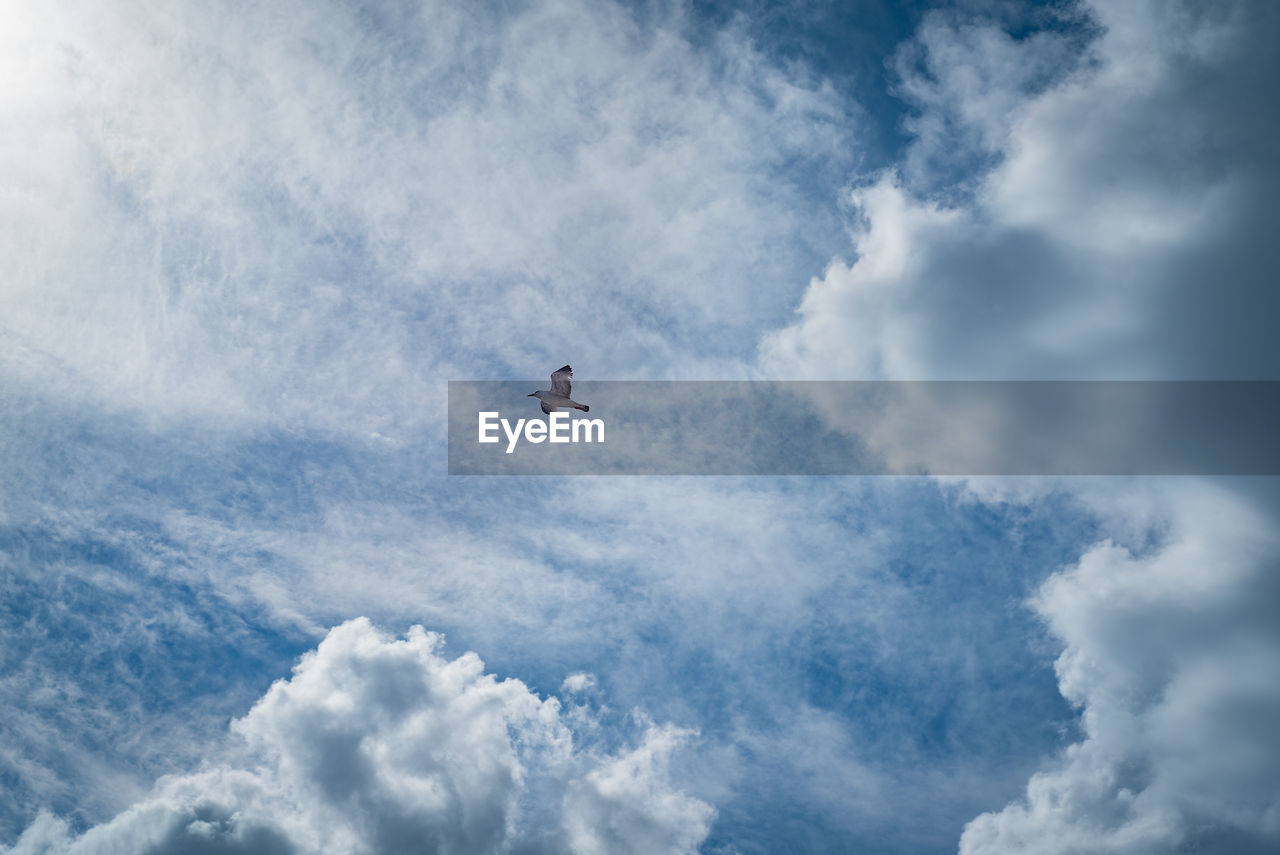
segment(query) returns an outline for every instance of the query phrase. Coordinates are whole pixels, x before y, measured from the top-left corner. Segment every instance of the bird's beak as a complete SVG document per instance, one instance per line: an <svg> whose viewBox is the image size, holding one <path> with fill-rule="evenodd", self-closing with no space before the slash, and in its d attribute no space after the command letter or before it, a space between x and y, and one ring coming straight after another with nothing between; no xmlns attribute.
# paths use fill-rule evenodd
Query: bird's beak
<svg viewBox="0 0 1280 855"><path fill-rule="evenodd" d="M526 396L531 397L532 397L536 395L536 393L530 393L530 394Z"/></svg>

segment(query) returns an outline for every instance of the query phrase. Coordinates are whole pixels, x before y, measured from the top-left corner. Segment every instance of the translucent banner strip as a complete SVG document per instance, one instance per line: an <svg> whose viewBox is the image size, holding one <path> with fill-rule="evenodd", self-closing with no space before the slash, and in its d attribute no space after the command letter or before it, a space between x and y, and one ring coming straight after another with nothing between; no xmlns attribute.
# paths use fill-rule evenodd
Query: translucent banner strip
<svg viewBox="0 0 1280 855"><path fill-rule="evenodd" d="M453 475L1280 475L1280 382L1000 381L917 382L609 381L574 383L573 400L589 407L546 414L531 393L546 388L545 381L450 381L448 463Z"/></svg>

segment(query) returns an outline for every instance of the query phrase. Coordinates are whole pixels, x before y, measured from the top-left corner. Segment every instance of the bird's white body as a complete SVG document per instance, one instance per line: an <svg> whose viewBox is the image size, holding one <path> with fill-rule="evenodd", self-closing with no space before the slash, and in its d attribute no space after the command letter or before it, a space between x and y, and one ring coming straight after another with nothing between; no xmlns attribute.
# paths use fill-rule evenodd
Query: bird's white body
<svg viewBox="0 0 1280 855"><path fill-rule="evenodd" d="M544 404L544 411L548 406L554 411L559 408L574 408L585 412L589 411L589 407L576 402L564 395L559 395L550 391L540 391L532 394Z"/></svg>

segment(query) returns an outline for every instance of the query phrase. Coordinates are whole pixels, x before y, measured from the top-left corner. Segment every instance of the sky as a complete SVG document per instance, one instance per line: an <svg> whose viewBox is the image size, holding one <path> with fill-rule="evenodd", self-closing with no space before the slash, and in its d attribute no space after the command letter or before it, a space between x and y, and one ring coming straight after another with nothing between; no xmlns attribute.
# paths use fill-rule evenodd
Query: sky
<svg viewBox="0 0 1280 855"><path fill-rule="evenodd" d="M1263 853L1280 839L1280 488L1271 477L448 477L446 381L540 379L568 361L584 398L595 380L1280 380L1274 201L1279 187L1280 8L1271 2L645 2L514 0L476 2L0 2L0 656L0 854L310 855L430 853Z"/></svg>

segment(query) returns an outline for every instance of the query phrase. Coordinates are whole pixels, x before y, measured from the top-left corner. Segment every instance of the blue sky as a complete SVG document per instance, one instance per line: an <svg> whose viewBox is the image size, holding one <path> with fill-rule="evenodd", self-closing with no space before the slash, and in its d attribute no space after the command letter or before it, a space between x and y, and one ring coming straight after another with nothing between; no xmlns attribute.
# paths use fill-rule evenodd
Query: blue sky
<svg viewBox="0 0 1280 855"><path fill-rule="evenodd" d="M1263 852L1280 837L1280 639L1276 491L1270 478L450 478L445 474L446 380L538 377L570 361L583 391L593 379L1278 379L1273 272L1278 11L1269 3L627 4L577 2L172 4L139 2L3 4L0 198L0 853L801 852Z"/></svg>

